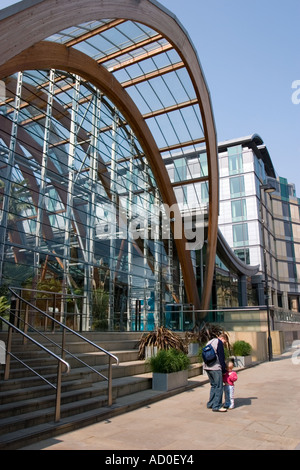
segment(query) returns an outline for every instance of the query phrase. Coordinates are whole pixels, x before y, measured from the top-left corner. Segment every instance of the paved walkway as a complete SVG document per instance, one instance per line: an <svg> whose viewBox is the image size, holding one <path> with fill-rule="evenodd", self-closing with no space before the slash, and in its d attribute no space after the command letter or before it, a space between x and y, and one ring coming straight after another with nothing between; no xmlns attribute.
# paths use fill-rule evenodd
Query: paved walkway
<svg viewBox="0 0 300 470"><path fill-rule="evenodd" d="M298 358L292 356L298 350L292 350L276 358L271 362L266 362L239 372L235 390L236 408L225 413L215 413L205 407L209 393L209 385L206 384L136 410L60 436L37 443L26 448L32 450L162 450L166 451L193 450L300 450L300 350Z"/></svg>

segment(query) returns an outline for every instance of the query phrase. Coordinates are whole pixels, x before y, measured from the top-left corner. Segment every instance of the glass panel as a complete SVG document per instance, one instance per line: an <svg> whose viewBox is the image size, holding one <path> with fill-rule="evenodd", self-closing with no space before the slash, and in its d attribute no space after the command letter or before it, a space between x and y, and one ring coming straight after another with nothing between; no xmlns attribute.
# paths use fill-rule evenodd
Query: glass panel
<svg viewBox="0 0 300 470"><path fill-rule="evenodd" d="M243 162L242 151L242 147L240 144L239 146L233 147L229 147L228 150L229 171L229 175L233 175L238 174L243 172Z"/></svg>
<svg viewBox="0 0 300 470"><path fill-rule="evenodd" d="M1 134L1 148L0 188L10 187L8 220L1 233L5 239L4 258L1 264L3 285L16 285L40 291L48 285L72 295L78 294L84 303L80 311L88 328L112 329L135 328L137 324L140 329L152 328L160 322L158 316L164 302L171 302L183 294L176 251L170 231L166 239L157 230L162 202L155 180L135 135L109 100L90 84L70 75L55 74L53 82L53 107L47 108L49 93L49 71L24 72L22 90L26 95L19 113L19 126L14 165L8 182L8 148L10 137ZM176 178L186 178L185 158L176 163ZM187 187L181 191L186 202ZM13 114L10 110L7 118L11 119ZM0 195L2 204L4 191Z"/></svg>
<svg viewBox="0 0 300 470"><path fill-rule="evenodd" d="M244 196L245 194L244 176L240 176L238 177L230 178L230 193L232 198L235 198Z"/></svg>
<svg viewBox="0 0 300 470"><path fill-rule="evenodd" d="M240 249L234 250L234 252L238 258L239 258L246 264L250 265L250 255L249 248L245 248L247 249Z"/></svg>
<svg viewBox="0 0 300 470"><path fill-rule="evenodd" d="M233 225L232 229L233 231L233 244L235 247L240 246L246 245L249 243L248 236L248 226L245 222L244 224L239 224Z"/></svg>
<svg viewBox="0 0 300 470"><path fill-rule="evenodd" d="M231 201L232 217L232 221L235 222L242 221L247 219L246 204L246 200L244 199L240 200Z"/></svg>

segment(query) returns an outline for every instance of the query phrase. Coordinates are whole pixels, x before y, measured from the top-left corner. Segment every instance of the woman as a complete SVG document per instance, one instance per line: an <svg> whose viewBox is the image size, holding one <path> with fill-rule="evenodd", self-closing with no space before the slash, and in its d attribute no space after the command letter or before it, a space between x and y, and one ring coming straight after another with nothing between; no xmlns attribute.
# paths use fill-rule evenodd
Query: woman
<svg viewBox="0 0 300 470"><path fill-rule="evenodd" d="M206 407L211 409L215 412L225 412L228 410L222 406L223 388L223 376L226 372L225 356L224 349L224 344L228 343L228 337L224 332L216 338L214 338L207 343L212 345L216 353L216 358L213 363L205 364L204 362L204 370L206 370L211 386L209 400Z"/></svg>

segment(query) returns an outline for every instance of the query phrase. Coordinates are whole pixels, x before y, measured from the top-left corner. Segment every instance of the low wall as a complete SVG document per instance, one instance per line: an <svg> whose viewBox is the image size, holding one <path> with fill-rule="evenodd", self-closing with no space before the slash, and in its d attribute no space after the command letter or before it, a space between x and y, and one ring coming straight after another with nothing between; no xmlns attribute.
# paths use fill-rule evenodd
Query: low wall
<svg viewBox="0 0 300 470"><path fill-rule="evenodd" d="M299 341L300 339L300 331L298 330L294 330L290 331L286 330L284 330L281 332L284 336L285 347L291 347L294 341Z"/></svg>
<svg viewBox="0 0 300 470"><path fill-rule="evenodd" d="M245 341L249 343L253 349L251 354L254 361L263 361L267 360L268 355L267 350L267 337L265 332L251 331L228 331L230 342L232 346L235 341Z"/></svg>
<svg viewBox="0 0 300 470"><path fill-rule="evenodd" d="M247 309L225 310L223 311L224 317L222 324L225 330L237 332L241 331L246 332L246 331L251 332L256 331L258 332L263 331L267 331L268 326L267 319L267 314L266 310L262 310L258 308L256 309Z"/></svg>
<svg viewBox="0 0 300 470"><path fill-rule="evenodd" d="M231 345L236 341L242 340L247 342L251 345L252 349L252 353L251 353L253 361L264 361L268 360L267 332L261 331L228 331ZM273 355L275 356L279 355L283 353L286 347L285 337L284 332L280 331L272 331L271 334Z"/></svg>

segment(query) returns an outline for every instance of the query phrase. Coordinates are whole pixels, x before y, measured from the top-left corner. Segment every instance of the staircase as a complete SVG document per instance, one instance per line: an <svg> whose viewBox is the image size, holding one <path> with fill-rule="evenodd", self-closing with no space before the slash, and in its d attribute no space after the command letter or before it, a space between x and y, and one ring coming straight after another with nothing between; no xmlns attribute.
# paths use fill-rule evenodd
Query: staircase
<svg viewBox="0 0 300 470"><path fill-rule="evenodd" d="M138 341L141 336L141 332L111 333L85 333L85 337L118 357L119 365L113 365L112 376L113 404L110 408L107 404L107 382L98 375L67 354L65 359L71 366L70 373L62 375L61 400L61 420L55 423L55 392L50 386L12 358L10 377L7 381L3 381L3 365L0 374L0 450L19 449L35 442L79 428L164 398L169 395L183 391L182 388L172 392L153 392L152 387L152 375L145 361L138 360ZM51 382L56 382L57 361L31 343L23 345L21 336L14 332L12 352ZM107 355L97 351L90 344L80 342L72 334L66 333L66 349L99 371L107 372ZM201 374L202 367L194 356L191 360L189 389L200 384L195 378ZM61 345L61 333L46 333L53 340ZM0 332L0 340L5 341L7 336ZM53 353L57 347L52 346Z"/></svg>

